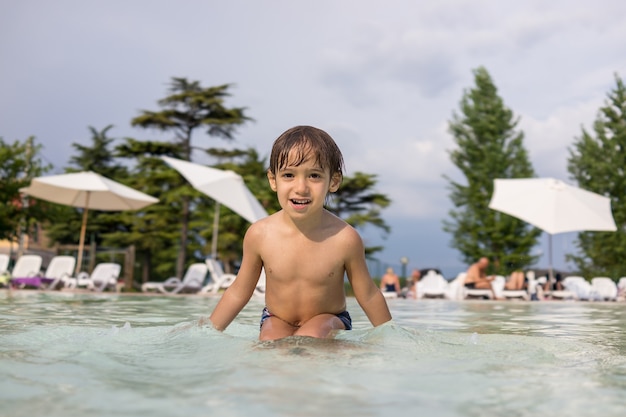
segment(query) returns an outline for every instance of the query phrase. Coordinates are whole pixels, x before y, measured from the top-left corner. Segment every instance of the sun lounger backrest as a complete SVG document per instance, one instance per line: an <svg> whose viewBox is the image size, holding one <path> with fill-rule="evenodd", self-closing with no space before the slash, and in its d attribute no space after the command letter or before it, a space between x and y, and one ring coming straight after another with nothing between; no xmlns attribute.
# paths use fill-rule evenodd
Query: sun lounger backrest
<svg viewBox="0 0 626 417"><path fill-rule="evenodd" d="M44 276L47 278L61 278L65 276L70 277L74 271L76 261L74 257L70 256L54 256L50 262L47 268Z"/></svg>
<svg viewBox="0 0 626 417"><path fill-rule="evenodd" d="M607 277L594 277L591 281L591 287L593 292L601 298L607 300L615 300L618 294L618 289L616 284L611 278Z"/></svg>
<svg viewBox="0 0 626 417"><path fill-rule="evenodd" d="M220 277L224 275L224 272L220 263L217 261L211 258L207 258L205 262L212 279L217 282L218 280L219 282Z"/></svg>
<svg viewBox="0 0 626 417"><path fill-rule="evenodd" d="M93 282L97 282L99 283L104 281L111 282L118 279L121 269L121 265L114 263L99 263L94 269L90 277Z"/></svg>
<svg viewBox="0 0 626 417"><path fill-rule="evenodd" d="M202 285L206 277L208 270L207 263L195 263L190 265L187 270L183 279L183 283L186 284Z"/></svg>
<svg viewBox="0 0 626 417"><path fill-rule="evenodd" d="M12 278L16 278L33 277L39 274L41 269L42 261L42 257L38 255L22 255L17 261L11 273Z"/></svg>
<svg viewBox="0 0 626 417"><path fill-rule="evenodd" d="M566 290L571 292L575 294L580 299L586 300L590 298L591 292L591 285L584 277L576 276L567 276L563 281L563 285Z"/></svg>
<svg viewBox="0 0 626 417"><path fill-rule="evenodd" d="M0 274L3 274L8 271L8 267L10 259L9 255L5 254L0 254Z"/></svg>

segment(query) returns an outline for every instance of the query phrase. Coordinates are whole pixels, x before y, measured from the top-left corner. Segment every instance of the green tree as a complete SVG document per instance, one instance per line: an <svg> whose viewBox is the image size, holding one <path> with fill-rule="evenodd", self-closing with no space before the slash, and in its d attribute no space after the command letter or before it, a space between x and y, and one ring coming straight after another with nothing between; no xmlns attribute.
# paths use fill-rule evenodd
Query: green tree
<svg viewBox="0 0 626 417"><path fill-rule="evenodd" d="M143 111L141 115L133 119L131 125L139 127L156 129L174 134L174 140L179 158L190 161L192 150L192 135L198 130L205 130L208 135L232 140L236 127L251 119L245 115L245 109L236 107L230 108L225 107L224 100L229 95L228 90L232 86L228 84L206 88L202 87L198 81L189 81L184 78L172 78L169 91L170 95L158 101L161 111ZM189 196L183 194L181 204L180 223L181 227L179 248L176 266L177 277L182 277L184 270L187 250L190 215L190 201Z"/></svg>
<svg viewBox="0 0 626 417"><path fill-rule="evenodd" d="M451 218L443 222L445 231L452 234L451 246L461 251L464 262L469 264L482 256L499 259L501 267L507 272L506 266L523 267L534 263L535 259L530 253L541 231L511 216L489 209L488 204L493 192L493 178L515 178L534 177L534 172L523 144L524 133L517 130L519 119L506 107L486 69L481 67L473 71L475 88L465 91L460 103L460 115L455 112L448 128L458 147L449 152L452 161L465 177L465 185L446 176L449 183L450 197L454 207L449 213Z"/></svg>
<svg viewBox="0 0 626 417"><path fill-rule="evenodd" d="M135 246L136 256L141 269L137 272L142 282L159 280L176 275L175 260L179 249L173 244L178 238L180 229L178 221L181 209L182 196L193 198L199 196L178 173L163 162L157 155L168 155L177 156L175 144L163 142L145 142L126 137L124 142L116 147L116 156L134 161L130 170L127 185L159 199L159 203L147 207L139 212L117 212L121 224L128 224L128 230L117 230L103 236L105 244L112 246ZM187 247L188 253L193 253L197 248L190 243Z"/></svg>
<svg viewBox="0 0 626 417"><path fill-rule="evenodd" d="M113 180L127 184L129 176L127 168L117 163L112 146L115 139L107 136L113 125L108 125L100 131L93 127L88 127L91 134L91 144L85 145L75 142L71 144L77 153L70 158L70 167L66 168L66 172L92 171ZM52 222L46 229L47 235L53 242L65 244L75 244L79 241L83 209L66 206L58 206L53 213L57 220ZM105 234L120 230L127 231L129 227L128 223L120 222L121 217L114 213L104 212L96 210L89 210L89 219L87 223L86 237L101 246Z"/></svg>
<svg viewBox="0 0 626 417"><path fill-rule="evenodd" d="M381 216L381 210L389 206L391 200L384 194L372 191L376 184L376 175L359 172L355 172L354 176L345 176L338 191L331 196L327 209L343 219L352 226L356 228L363 228L369 225L379 228L386 235L390 232L390 228ZM366 255L370 257L384 248L380 246L366 248Z"/></svg>
<svg viewBox="0 0 626 417"><path fill-rule="evenodd" d="M626 211L626 88L622 79L616 74L616 87L608 93L605 105L599 109L592 133L582 128L582 136L578 138L569 150L568 170L581 188L609 197L617 228L617 232L579 232L576 243L578 254L568 255L568 259L574 261L584 276L608 276L616 278L626 275Z"/></svg>
<svg viewBox="0 0 626 417"><path fill-rule="evenodd" d="M33 178L40 176L52 167L48 164L44 164L39 156L42 146L35 143L35 138L31 136L22 142L17 140L12 143L8 143L0 136L0 176L1 180L0 191L0 239L5 239L14 242L18 241L19 235L23 232L38 219L44 220L48 217L47 204L22 196L19 189L28 186Z"/></svg>
<svg viewBox="0 0 626 417"><path fill-rule="evenodd" d="M77 143L72 144L77 153L69 159L71 167L65 171L71 172L74 171L92 171L111 179L125 179L128 175L127 168L116 162L116 157L111 147L116 138L108 137L108 133L113 127L113 125L109 125L99 131L90 126L88 128L91 134L91 144L88 146Z"/></svg>

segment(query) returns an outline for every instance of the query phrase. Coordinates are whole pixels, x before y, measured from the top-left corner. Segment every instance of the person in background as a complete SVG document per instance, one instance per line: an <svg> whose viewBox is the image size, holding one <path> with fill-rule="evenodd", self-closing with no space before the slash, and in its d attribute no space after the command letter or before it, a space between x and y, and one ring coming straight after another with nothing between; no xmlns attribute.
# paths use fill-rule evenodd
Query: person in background
<svg viewBox="0 0 626 417"><path fill-rule="evenodd" d="M406 286L402 290L402 296L405 298L417 299L417 285L421 277L421 273L419 269L413 269L411 275L407 281Z"/></svg>
<svg viewBox="0 0 626 417"><path fill-rule="evenodd" d="M401 291L400 283L399 278L395 273L392 267L388 267L385 274L381 277L380 287L381 291L386 292L394 292L398 295L400 295Z"/></svg>
<svg viewBox="0 0 626 417"><path fill-rule="evenodd" d="M506 269L513 272L507 277L504 287L505 290L523 290L527 288L527 280L523 271L521 263L511 260L507 262Z"/></svg>
<svg viewBox="0 0 626 417"><path fill-rule="evenodd" d="M554 274L554 279L552 280L548 279L544 285L543 290L548 293L552 291L561 291L565 290L565 288L563 284L563 279L561 274L557 272L557 273Z"/></svg>
<svg viewBox="0 0 626 417"><path fill-rule="evenodd" d="M524 272L520 270L516 270L511 273L508 280L506 282L504 288L506 290L521 290L525 289L526 285L525 277Z"/></svg>
<svg viewBox="0 0 626 417"><path fill-rule="evenodd" d="M496 295L492 285L492 283L496 276L487 276L486 271L489 264L489 261L487 257L481 257L478 261L470 266L467 271L464 284L467 289L487 289L491 290L494 299L496 299Z"/></svg>

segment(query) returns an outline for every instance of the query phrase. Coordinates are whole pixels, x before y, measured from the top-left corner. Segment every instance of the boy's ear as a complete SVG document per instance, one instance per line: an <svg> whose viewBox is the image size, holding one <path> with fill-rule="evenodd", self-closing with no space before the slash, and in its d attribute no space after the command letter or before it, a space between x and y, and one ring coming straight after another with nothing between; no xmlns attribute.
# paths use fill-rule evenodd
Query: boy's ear
<svg viewBox="0 0 626 417"><path fill-rule="evenodd" d="M267 176L270 187L275 193L276 191L276 178L274 174L268 168L267 172Z"/></svg>
<svg viewBox="0 0 626 417"><path fill-rule="evenodd" d="M337 191L341 184L343 178L342 177L341 173L337 172L332 175L330 183L329 191L333 193Z"/></svg>

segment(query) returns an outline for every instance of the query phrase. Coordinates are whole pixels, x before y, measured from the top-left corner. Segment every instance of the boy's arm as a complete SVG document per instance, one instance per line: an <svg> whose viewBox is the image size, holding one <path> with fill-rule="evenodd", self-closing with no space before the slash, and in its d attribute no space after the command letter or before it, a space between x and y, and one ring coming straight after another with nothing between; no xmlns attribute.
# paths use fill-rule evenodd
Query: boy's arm
<svg viewBox="0 0 626 417"><path fill-rule="evenodd" d="M373 326L378 326L391 320L392 318L385 299L381 291L377 289L373 283L369 286L375 290L373 291L369 290L362 294L357 296L357 290L353 287L358 302L366 314Z"/></svg>
<svg viewBox="0 0 626 417"><path fill-rule="evenodd" d="M245 306L248 302L252 295L254 290L254 286L252 287L252 291L248 291L246 286L242 285L243 279L241 273L239 273L235 281L225 292L210 316L209 319L214 327L218 330L223 331L234 319ZM238 285L237 280L241 280Z"/></svg>
<svg viewBox="0 0 626 417"><path fill-rule="evenodd" d="M258 238L253 225L248 230L244 238L242 263L236 278L230 287L226 290L209 318L213 326L218 330L223 331L234 319L249 301L256 287L261 272L262 262L256 248Z"/></svg>
<svg viewBox="0 0 626 417"><path fill-rule="evenodd" d="M366 314L372 325L377 326L389 321L392 319L385 299L382 293L376 286L369 273L365 260L363 243L357 232L352 229L352 232L348 239L348 251L346 263L346 271L357 301Z"/></svg>

